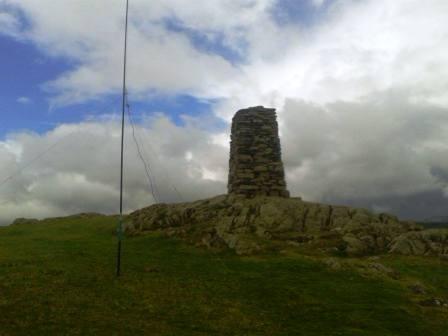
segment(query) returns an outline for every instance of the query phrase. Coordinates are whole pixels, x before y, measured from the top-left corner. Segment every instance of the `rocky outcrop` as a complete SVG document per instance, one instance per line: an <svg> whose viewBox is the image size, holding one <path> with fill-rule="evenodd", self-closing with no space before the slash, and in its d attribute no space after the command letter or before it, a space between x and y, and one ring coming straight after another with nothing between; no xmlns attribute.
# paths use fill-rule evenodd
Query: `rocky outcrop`
<svg viewBox="0 0 448 336"><path fill-rule="evenodd" d="M405 255L437 255L443 257L445 260L448 256L448 229L432 229L418 232L409 232L399 236L391 243L390 252Z"/></svg>
<svg viewBox="0 0 448 336"><path fill-rule="evenodd" d="M39 221L38 219L30 218L17 218L10 224L13 225L17 225L30 224L34 224L39 223Z"/></svg>
<svg viewBox="0 0 448 336"><path fill-rule="evenodd" d="M240 196L224 195L209 199L190 203L170 204L158 204L137 211L131 214L125 230L130 236L150 231L159 230L170 236L176 236L196 244L210 248L220 248L225 247L233 249L239 254L252 254L267 248L290 245L339 251L351 255L362 255L389 252L403 235L421 234L421 228L414 223L400 221L394 216L386 214L374 214L364 209L358 209L340 206L333 206L302 201L298 198L264 197L259 196L250 199Z"/></svg>
<svg viewBox="0 0 448 336"><path fill-rule="evenodd" d="M97 217L103 217L107 215L91 212L89 213L82 213L61 217L52 217L43 219L27 218L17 218L10 224L13 225L36 224L47 220L68 219L89 219Z"/></svg>
<svg viewBox="0 0 448 336"><path fill-rule="evenodd" d="M239 254L252 254L268 248L291 246L300 247L305 246L325 251L334 251L351 255L364 255L389 252L405 254L434 254L448 256L447 245L447 234L439 231L422 231L421 227L411 222L399 221L397 217L386 214L374 214L368 210L306 202L298 198L290 198L286 187L275 109L269 109L259 106L238 111L232 120L231 145L229 165L228 195L190 203L172 204L158 204L137 211L131 214L124 230L130 235L140 234L150 231L159 230L170 236L176 236L196 244L211 248L220 248L225 247L233 249Z"/></svg>
<svg viewBox="0 0 448 336"><path fill-rule="evenodd" d="M235 115L232 120L229 168L228 190L229 194L242 195L247 197L262 196L271 196L290 197L286 187L283 164L281 158L281 151L275 109L270 109L260 106L239 110Z"/></svg>

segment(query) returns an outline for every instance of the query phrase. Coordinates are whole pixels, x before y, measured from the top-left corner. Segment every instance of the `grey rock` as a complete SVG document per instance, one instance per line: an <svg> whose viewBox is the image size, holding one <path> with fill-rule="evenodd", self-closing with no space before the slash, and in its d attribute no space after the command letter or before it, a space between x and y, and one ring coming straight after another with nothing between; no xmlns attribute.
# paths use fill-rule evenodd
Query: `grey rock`
<svg viewBox="0 0 448 336"><path fill-rule="evenodd" d="M422 284L417 282L417 283L412 284L408 286L412 293L420 295L423 295L427 293L426 289Z"/></svg>
<svg viewBox="0 0 448 336"><path fill-rule="evenodd" d="M363 218L368 218L368 222L362 222L362 218L355 221L348 216L357 211L349 208L339 208L336 212L328 205L305 202L298 198L285 198L262 196L249 198L232 195L225 195L190 203L168 204L158 204L136 211L129 216L125 229L127 235L137 235L147 232L158 230L170 236L176 236L207 248L224 247L233 249L240 254L256 253L262 250L267 241L275 241L281 244L289 245L293 243L299 245L308 244L326 251L333 251L337 248L341 248L350 255L361 255L387 252L391 241L403 234L408 226L399 222L382 223L376 215L365 212ZM347 216L346 221L342 221L344 212ZM417 231L411 231L412 234L421 234Z"/></svg>
<svg viewBox="0 0 448 336"><path fill-rule="evenodd" d="M333 270L340 270L342 269L342 265L341 264L337 259L333 258L327 258L323 260L323 263L329 268Z"/></svg>
<svg viewBox="0 0 448 336"><path fill-rule="evenodd" d="M284 177L284 170L281 158L280 140L278 134L278 127L275 110L259 106L240 110L234 116L232 122L230 152L229 169L228 190L229 194L242 195L246 197L265 196L289 197L289 193L286 188L286 183Z"/></svg>
<svg viewBox="0 0 448 336"><path fill-rule="evenodd" d="M360 209L307 202L303 201L299 198L290 198L286 186L275 110L258 106L238 111L232 121L228 187L228 194L190 203L170 204L158 204L133 212L129 217L125 229L127 234L136 235L151 231L159 230L167 235L180 237L196 245L208 248L225 247L235 250L237 254L251 254L260 252L264 247L282 245L314 246L322 251L338 251L342 250L351 255L361 255L379 253L390 251L412 254L432 249L448 255L448 248L445 243L446 239L435 234L425 240L431 240L426 243L421 239L403 235L409 233L419 235L419 228L413 223L401 222L394 216L386 214L377 215L365 209Z"/></svg>
<svg viewBox="0 0 448 336"><path fill-rule="evenodd" d="M39 220L38 219L30 218L16 218L11 225L16 225L31 224L35 224L39 222Z"/></svg>
<svg viewBox="0 0 448 336"><path fill-rule="evenodd" d="M420 305L428 307L441 307L448 308L448 300L443 299L439 298L428 298L430 299L426 299L419 302Z"/></svg>
<svg viewBox="0 0 448 336"><path fill-rule="evenodd" d="M443 256L446 252L448 248L448 230L444 229L430 229L432 230L413 231L402 234L395 238L391 244L389 249L389 253L393 253L405 255L438 255Z"/></svg>

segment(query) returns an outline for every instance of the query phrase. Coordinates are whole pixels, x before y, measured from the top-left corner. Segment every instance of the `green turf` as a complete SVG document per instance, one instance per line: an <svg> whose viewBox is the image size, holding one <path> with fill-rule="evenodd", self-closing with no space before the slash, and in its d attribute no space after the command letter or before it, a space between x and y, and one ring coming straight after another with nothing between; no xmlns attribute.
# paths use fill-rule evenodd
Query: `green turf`
<svg viewBox="0 0 448 336"><path fill-rule="evenodd" d="M448 295L448 267L432 258L385 258L387 265L395 268L403 275L401 280L364 276L355 270L330 271L318 258L292 255L266 255L258 257L238 257L229 252L213 253L187 245L181 242L156 235L125 239L123 246L123 276L119 279L114 278L114 269L116 242L114 235L115 219L108 217L83 218L51 219L41 223L0 228L0 335L385 335L448 335L448 313L442 309L420 307L411 296L405 283L417 278L438 295Z"/></svg>

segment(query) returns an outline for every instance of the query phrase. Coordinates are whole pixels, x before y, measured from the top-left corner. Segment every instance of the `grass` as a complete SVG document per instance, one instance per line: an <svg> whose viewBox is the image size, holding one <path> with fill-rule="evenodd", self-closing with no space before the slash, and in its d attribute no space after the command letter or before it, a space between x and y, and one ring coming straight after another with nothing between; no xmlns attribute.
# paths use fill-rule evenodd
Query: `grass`
<svg viewBox="0 0 448 336"><path fill-rule="evenodd" d="M253 257L238 257L229 252L212 253L156 234L125 239L123 246L123 275L118 279L114 277L116 242L114 235L116 221L113 217L69 218L45 220L39 224L21 225L0 228L0 335L383 335L448 335L448 312L440 308L423 308L417 304L407 288L408 282L418 279L439 296L448 296L448 266L434 259L385 257L384 263L400 272L403 276L398 280L382 277L367 277L353 269L334 271L328 269L318 258L290 254Z"/></svg>
<svg viewBox="0 0 448 336"><path fill-rule="evenodd" d="M421 223L417 223L427 229L447 229L448 227L448 223L434 222L419 222Z"/></svg>

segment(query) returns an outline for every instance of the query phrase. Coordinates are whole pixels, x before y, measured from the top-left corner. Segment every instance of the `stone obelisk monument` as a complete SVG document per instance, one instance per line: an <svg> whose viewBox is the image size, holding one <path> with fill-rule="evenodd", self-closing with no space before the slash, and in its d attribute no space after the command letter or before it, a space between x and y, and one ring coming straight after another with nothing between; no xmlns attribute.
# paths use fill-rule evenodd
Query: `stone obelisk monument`
<svg viewBox="0 0 448 336"><path fill-rule="evenodd" d="M235 114L232 121L228 187L228 194L241 195L248 197L263 196L268 196L289 197L289 193L286 188L284 169L281 157L281 150L275 109L266 108L259 106L240 110Z"/></svg>

